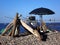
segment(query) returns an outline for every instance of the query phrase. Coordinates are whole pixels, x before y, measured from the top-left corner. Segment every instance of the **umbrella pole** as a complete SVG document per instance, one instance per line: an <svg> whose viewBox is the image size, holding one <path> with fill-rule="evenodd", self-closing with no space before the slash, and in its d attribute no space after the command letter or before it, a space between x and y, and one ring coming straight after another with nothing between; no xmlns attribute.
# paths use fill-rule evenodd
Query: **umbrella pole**
<svg viewBox="0 0 60 45"><path fill-rule="evenodd" d="M42 23L43 19L42 15L40 15L40 30L42 30Z"/></svg>

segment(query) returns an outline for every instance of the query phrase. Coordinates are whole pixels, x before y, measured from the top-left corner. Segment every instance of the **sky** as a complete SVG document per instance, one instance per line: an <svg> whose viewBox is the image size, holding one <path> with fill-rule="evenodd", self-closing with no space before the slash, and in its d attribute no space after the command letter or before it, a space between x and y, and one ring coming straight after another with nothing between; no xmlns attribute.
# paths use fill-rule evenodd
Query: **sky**
<svg viewBox="0 0 60 45"><path fill-rule="evenodd" d="M47 8L55 12L55 14L53 15L46 16L48 15L44 16L43 15L43 20L49 20L50 19L55 20L53 19L57 20L60 20L60 0L0 0L0 23L8 23L12 21L13 19L11 18L14 18L17 12L20 14L22 14L22 17L26 17L29 16L29 12L30 12L35 9L38 8L42 7ZM37 15L36 17L39 19L39 17ZM56 21L58 22L60 21ZM9 18L8 19L8 17L9 17Z"/></svg>

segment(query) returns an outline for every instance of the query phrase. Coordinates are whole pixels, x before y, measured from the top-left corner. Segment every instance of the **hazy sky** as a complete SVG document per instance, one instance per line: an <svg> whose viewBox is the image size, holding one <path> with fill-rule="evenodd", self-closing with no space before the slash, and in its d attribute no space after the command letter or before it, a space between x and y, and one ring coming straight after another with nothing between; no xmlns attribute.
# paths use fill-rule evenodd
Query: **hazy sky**
<svg viewBox="0 0 60 45"><path fill-rule="evenodd" d="M51 18L51 19L60 20L60 0L0 0L0 23L6 23L11 21L13 19L6 18L9 17L14 18L14 17L16 14L17 11L20 15L21 13L23 17L29 16L29 12L33 10L34 9L42 7L50 9L55 12L55 14L50 16L43 16L45 20L46 18L47 20Z"/></svg>

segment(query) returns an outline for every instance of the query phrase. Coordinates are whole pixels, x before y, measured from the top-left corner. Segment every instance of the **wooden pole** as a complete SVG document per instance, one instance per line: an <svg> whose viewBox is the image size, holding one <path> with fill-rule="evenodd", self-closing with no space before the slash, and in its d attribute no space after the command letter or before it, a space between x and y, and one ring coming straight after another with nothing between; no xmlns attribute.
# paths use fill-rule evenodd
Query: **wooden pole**
<svg viewBox="0 0 60 45"><path fill-rule="evenodd" d="M15 36L14 35L16 28L17 25L18 13L17 13L13 23L13 26L14 24L11 36Z"/></svg>
<svg viewBox="0 0 60 45"><path fill-rule="evenodd" d="M9 36L11 36L12 32L12 29L8 35Z"/></svg>
<svg viewBox="0 0 60 45"><path fill-rule="evenodd" d="M16 34L14 35L19 36L20 31L20 27L21 23L20 25L20 20L18 16L17 22L16 31L15 29Z"/></svg>
<svg viewBox="0 0 60 45"><path fill-rule="evenodd" d="M20 22L19 21L20 21L19 17L17 16L18 14L16 14L15 20L14 20L15 22L13 23L14 25L10 33L7 35L12 36L13 33L13 36L19 36L19 29L20 29L20 24L19 24ZM15 28L14 27L15 27ZM14 28L14 29L13 29ZM13 32L14 31L14 32Z"/></svg>
<svg viewBox="0 0 60 45"><path fill-rule="evenodd" d="M7 26L2 34L2 35L6 35L5 34L13 25L12 26L13 22L13 21L8 25Z"/></svg>
<svg viewBox="0 0 60 45"><path fill-rule="evenodd" d="M23 27L24 27L30 32L41 40L41 37L37 30L34 30L24 22L21 20L20 21L21 23Z"/></svg>
<svg viewBox="0 0 60 45"><path fill-rule="evenodd" d="M20 25L21 25L20 21L21 15L17 18L17 23L15 33L14 35L17 36L19 36L20 30ZM19 19L19 17L20 17L20 18Z"/></svg>

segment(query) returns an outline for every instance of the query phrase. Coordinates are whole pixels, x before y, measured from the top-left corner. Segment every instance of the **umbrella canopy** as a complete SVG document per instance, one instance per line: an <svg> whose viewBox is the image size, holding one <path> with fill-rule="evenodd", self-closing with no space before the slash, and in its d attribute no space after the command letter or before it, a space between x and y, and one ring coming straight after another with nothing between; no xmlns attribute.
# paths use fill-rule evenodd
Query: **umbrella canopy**
<svg viewBox="0 0 60 45"><path fill-rule="evenodd" d="M44 15L55 14L53 11L47 8L41 8L43 7L35 9L28 14L31 14L42 15Z"/></svg>

